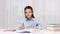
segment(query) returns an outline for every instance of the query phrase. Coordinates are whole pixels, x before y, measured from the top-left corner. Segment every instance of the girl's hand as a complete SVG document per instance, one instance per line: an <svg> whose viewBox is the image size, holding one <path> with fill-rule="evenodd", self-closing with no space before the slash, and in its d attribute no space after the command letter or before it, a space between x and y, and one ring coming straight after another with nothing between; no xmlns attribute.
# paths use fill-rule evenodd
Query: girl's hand
<svg viewBox="0 0 60 34"><path fill-rule="evenodd" d="M20 30L26 29L23 27L19 27Z"/></svg>

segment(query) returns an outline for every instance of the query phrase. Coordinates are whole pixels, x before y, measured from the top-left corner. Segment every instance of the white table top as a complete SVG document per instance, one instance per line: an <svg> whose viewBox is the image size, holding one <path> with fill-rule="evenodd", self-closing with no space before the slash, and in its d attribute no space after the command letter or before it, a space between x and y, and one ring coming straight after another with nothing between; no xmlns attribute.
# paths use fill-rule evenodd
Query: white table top
<svg viewBox="0 0 60 34"><path fill-rule="evenodd" d="M36 33L41 34L39 33L44 34L55 34L59 33L60 34L60 32L55 32L43 30L38 30L30 29L18 30L14 32L10 30L11 31L3 31L7 29L0 29L0 33L5 34L5 33L8 34L21 34L17 32L26 31L30 31L31 33L29 34L35 33L33 34L38 34Z"/></svg>

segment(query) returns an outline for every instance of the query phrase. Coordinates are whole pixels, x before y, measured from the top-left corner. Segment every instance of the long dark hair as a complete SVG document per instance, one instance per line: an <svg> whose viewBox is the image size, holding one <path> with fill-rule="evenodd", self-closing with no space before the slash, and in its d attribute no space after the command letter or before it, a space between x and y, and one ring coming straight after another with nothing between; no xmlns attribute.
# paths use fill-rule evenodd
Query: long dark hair
<svg viewBox="0 0 60 34"><path fill-rule="evenodd" d="M26 9L31 9L32 13L33 13L33 8L30 6L26 6L24 10L24 13ZM36 18L34 16L34 14L32 14L32 18ZM26 18L27 18L26 14L25 17Z"/></svg>

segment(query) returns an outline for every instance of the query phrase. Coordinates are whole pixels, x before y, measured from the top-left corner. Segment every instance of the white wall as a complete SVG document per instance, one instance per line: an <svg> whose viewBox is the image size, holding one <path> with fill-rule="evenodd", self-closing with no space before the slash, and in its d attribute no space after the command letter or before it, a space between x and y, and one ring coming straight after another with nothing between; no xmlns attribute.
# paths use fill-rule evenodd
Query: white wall
<svg viewBox="0 0 60 34"><path fill-rule="evenodd" d="M8 20L8 14L7 5L7 1L3 0L0 0L0 28L7 28Z"/></svg>
<svg viewBox="0 0 60 34"><path fill-rule="evenodd" d="M32 6L34 10L34 14L36 18L40 20L43 24L60 24L60 3L59 5L60 1L60 0L0 0L0 28L9 28L7 29L11 28L12 29L18 26L19 26L19 24L24 17L24 7L28 5Z"/></svg>
<svg viewBox="0 0 60 34"><path fill-rule="evenodd" d="M60 24L60 13L59 15L60 11L60 0L44 0L44 12L45 22L48 24Z"/></svg>

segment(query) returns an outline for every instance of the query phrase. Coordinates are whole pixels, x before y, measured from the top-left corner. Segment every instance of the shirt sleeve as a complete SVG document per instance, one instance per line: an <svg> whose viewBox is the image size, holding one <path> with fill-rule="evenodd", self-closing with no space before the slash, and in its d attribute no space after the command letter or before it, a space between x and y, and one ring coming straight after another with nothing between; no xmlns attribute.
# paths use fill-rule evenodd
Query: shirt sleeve
<svg viewBox="0 0 60 34"><path fill-rule="evenodd" d="M18 26L14 29L19 30L22 25L23 27L23 22L19 22L21 23L18 23Z"/></svg>
<svg viewBox="0 0 60 34"><path fill-rule="evenodd" d="M22 22L20 22L19 27L24 27L24 23Z"/></svg>
<svg viewBox="0 0 60 34"><path fill-rule="evenodd" d="M45 25L40 23L38 23L36 24L37 28L38 28L42 30L45 29Z"/></svg>
<svg viewBox="0 0 60 34"><path fill-rule="evenodd" d="M42 30L45 29L45 25L40 21L39 20L35 20L35 25L34 23L35 27L36 27Z"/></svg>

